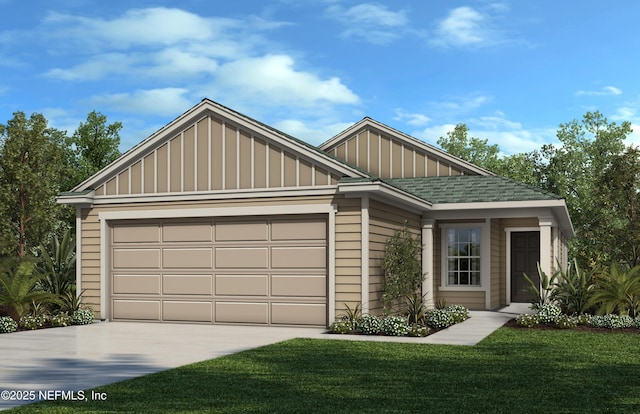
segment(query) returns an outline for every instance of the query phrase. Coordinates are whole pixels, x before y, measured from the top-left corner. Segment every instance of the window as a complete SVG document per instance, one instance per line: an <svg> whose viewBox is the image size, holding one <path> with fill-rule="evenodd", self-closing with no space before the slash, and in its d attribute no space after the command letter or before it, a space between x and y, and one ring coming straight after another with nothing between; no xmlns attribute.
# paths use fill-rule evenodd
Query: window
<svg viewBox="0 0 640 414"><path fill-rule="evenodd" d="M480 286L481 282L481 228L446 228L446 274L447 286Z"/></svg>

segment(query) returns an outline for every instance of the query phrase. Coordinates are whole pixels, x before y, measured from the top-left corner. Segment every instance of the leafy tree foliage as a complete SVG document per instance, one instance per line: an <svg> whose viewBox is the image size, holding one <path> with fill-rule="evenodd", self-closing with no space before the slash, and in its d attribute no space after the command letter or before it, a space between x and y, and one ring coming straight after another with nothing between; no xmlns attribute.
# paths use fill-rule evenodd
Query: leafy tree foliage
<svg viewBox="0 0 640 414"><path fill-rule="evenodd" d="M91 111L87 117L86 122L81 122L73 136L73 140L77 153L78 172L76 178L77 183L80 183L118 158L121 154L118 148L120 143L120 139L119 132L122 127L122 123L118 122L107 124L107 120L106 116L96 111Z"/></svg>
<svg viewBox="0 0 640 414"><path fill-rule="evenodd" d="M2 144L0 151L0 219L2 223L3 237L16 247L14 253L21 257L25 257L31 248L38 245L53 228L60 213L60 209L55 202L55 197L60 190L60 184L69 171L65 167L66 156L69 147L64 132L49 128L46 118L40 114L34 114L27 118L23 112L16 112L6 125L0 125L0 137Z"/></svg>
<svg viewBox="0 0 640 414"><path fill-rule="evenodd" d="M450 154L456 156L488 170L493 170L499 164L499 148L497 144L489 145L488 140L484 140L477 138L468 136L468 127L465 123L460 123L455 126L454 130L447 133L447 137L440 137L437 142L442 148Z"/></svg>

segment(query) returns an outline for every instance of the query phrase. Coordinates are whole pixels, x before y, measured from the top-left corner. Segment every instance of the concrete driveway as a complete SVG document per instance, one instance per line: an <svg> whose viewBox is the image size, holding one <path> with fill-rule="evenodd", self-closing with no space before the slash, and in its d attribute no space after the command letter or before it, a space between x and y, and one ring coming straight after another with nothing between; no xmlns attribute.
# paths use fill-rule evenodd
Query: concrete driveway
<svg viewBox="0 0 640 414"><path fill-rule="evenodd" d="M3 359L0 370L0 391L17 391L0 396L0 410L23 404L31 401L17 401L18 391L43 391L78 391L229 354L298 337L319 337L326 329L306 328L252 327L240 326L107 322L88 325L20 332L0 335L0 354Z"/></svg>

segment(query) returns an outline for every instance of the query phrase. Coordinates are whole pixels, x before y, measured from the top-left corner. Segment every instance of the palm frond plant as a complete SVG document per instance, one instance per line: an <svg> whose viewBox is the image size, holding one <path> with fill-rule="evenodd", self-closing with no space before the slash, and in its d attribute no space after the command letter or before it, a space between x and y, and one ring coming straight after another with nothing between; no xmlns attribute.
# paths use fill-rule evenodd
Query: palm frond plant
<svg viewBox="0 0 640 414"><path fill-rule="evenodd" d="M358 303L352 308L345 303L346 311L341 315L341 320L346 322L351 329L352 330L356 329L358 323L362 316L362 310L361 305L362 304Z"/></svg>
<svg viewBox="0 0 640 414"><path fill-rule="evenodd" d="M410 324L415 324L425 326L426 322L427 311L425 307L424 296L415 293L406 296L407 306L406 315Z"/></svg>
<svg viewBox="0 0 640 414"><path fill-rule="evenodd" d="M525 273L522 274L528 284L530 290L534 296L531 301L533 309L539 309L544 306L552 303L553 299L552 297L553 287L557 278L557 271L550 277L542 270L539 261L537 264L537 269L540 280L540 286L533 282L531 278Z"/></svg>
<svg viewBox="0 0 640 414"><path fill-rule="evenodd" d="M36 262L28 261L24 261L17 265L14 269L0 274L0 304L5 305L14 310L13 316L19 320L30 308L35 303L43 303L41 304L55 303L59 301L58 295L36 289L43 276L35 271Z"/></svg>
<svg viewBox="0 0 640 414"><path fill-rule="evenodd" d="M41 259L36 269L43 277L40 282L41 289L56 294L63 295L74 287L75 283L76 263L76 244L70 230L64 232L61 242L56 236L47 244L41 244L39 248L39 254Z"/></svg>
<svg viewBox="0 0 640 414"><path fill-rule="evenodd" d="M570 262L564 271L558 261L556 276L557 280L553 284L552 299L558 302L565 314L581 314L588 313L593 306L590 302L591 297L595 288L594 279L597 269L593 268L587 271L580 268L576 259Z"/></svg>
<svg viewBox="0 0 640 414"><path fill-rule="evenodd" d="M598 307L598 314L609 314L628 315L632 317L640 316L640 265L629 269L621 269L619 265L613 263L608 270L597 277L596 282L596 286L590 299L589 304Z"/></svg>

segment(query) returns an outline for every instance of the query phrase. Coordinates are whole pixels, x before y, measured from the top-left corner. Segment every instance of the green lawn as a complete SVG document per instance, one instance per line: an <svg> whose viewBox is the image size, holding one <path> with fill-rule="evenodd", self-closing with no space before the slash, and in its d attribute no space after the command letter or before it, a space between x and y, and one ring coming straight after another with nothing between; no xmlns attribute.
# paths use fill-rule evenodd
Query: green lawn
<svg viewBox="0 0 640 414"><path fill-rule="evenodd" d="M331 413L380 412L459 413L549 413L640 412L640 334L611 334L559 331L516 330L503 327L475 347L384 343L332 340L297 339L98 388L108 396L107 401L81 402L46 402L18 408L15 412L214 412L237 413L252 412Z"/></svg>

